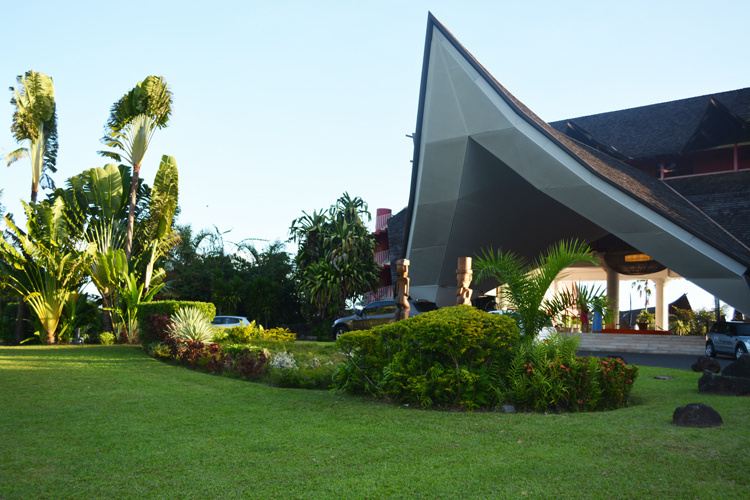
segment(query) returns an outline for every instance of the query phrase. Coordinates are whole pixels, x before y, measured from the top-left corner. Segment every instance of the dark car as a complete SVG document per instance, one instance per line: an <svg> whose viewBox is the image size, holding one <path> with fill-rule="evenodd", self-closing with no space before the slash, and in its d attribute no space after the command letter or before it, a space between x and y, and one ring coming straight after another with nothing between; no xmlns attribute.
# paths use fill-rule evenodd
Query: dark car
<svg viewBox="0 0 750 500"><path fill-rule="evenodd" d="M706 343L706 355L713 358L717 354L723 354L738 357L747 354L750 346L750 323L721 321L714 323L707 335L708 339Z"/></svg>
<svg viewBox="0 0 750 500"><path fill-rule="evenodd" d="M342 334L350 331L370 329L377 326L395 322L396 307L394 298L388 298L375 301L370 303L353 315L338 319L334 323L331 330L334 338L338 338ZM409 299L410 306L409 317L422 313L438 309L436 304L429 301Z"/></svg>

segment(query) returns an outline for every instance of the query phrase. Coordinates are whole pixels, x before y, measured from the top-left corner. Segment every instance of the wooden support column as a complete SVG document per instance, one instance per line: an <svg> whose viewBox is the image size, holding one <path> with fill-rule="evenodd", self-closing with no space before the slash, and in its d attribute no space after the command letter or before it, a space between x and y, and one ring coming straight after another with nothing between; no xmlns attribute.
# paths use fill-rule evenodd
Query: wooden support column
<svg viewBox="0 0 750 500"><path fill-rule="evenodd" d="M472 267L472 257L461 257L458 259L457 280L458 289L456 293L457 297L457 305L471 305L471 299L472 291L469 287L471 283L473 274Z"/></svg>
<svg viewBox="0 0 750 500"><path fill-rule="evenodd" d="M409 296L409 285L408 268L411 262L407 259L400 259L396 261L397 271L397 288L396 305L397 309L396 314L396 321L408 318L409 317L410 305L408 300Z"/></svg>

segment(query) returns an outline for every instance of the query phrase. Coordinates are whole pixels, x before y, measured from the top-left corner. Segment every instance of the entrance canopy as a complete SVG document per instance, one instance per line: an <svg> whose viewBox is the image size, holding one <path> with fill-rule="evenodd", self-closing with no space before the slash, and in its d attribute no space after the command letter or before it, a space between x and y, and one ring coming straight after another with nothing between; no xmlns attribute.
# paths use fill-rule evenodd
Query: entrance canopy
<svg viewBox="0 0 750 500"><path fill-rule="evenodd" d="M411 295L443 305L455 303L457 259L462 256L474 256L489 248L511 250L531 260L556 240L576 238L591 242L612 234L745 313L750 315L750 249L661 181L562 134L537 117L501 85L459 43L440 22L429 15L420 95L410 198L406 223L406 258L410 259ZM490 288L491 284L476 283L475 289Z"/></svg>

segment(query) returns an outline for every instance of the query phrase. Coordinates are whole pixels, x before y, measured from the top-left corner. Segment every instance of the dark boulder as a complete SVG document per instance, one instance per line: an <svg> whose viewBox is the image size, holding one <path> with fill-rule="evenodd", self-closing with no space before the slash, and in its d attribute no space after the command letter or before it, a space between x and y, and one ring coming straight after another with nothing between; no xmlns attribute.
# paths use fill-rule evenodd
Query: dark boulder
<svg viewBox="0 0 750 500"><path fill-rule="evenodd" d="M727 376L721 376L715 375L708 371L704 371L704 373L698 381L699 393L707 394L728 395L734 396L743 395L750 395L750 378Z"/></svg>
<svg viewBox="0 0 750 500"><path fill-rule="evenodd" d="M673 424L682 427L697 427L702 428L719 426L723 424L722 418L718 412L709 406L702 403L692 403L675 409L673 416Z"/></svg>
<svg viewBox="0 0 750 500"><path fill-rule="evenodd" d="M728 376L750 378L750 353L742 356L738 359L732 363L726 366L722 371L722 376Z"/></svg>
<svg viewBox="0 0 750 500"><path fill-rule="evenodd" d="M721 367L718 361L712 358L705 356L700 356L695 363L691 367L693 371L701 373L707 370L713 373L718 373L721 371Z"/></svg>

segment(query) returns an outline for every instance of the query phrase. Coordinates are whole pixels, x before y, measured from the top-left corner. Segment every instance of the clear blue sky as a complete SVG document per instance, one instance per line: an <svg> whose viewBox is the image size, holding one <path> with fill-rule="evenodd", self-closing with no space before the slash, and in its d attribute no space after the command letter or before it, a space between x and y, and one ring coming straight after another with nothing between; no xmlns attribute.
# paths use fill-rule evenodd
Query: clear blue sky
<svg viewBox="0 0 750 500"><path fill-rule="evenodd" d="M375 2L139 1L115 4L89 1L8 1L2 8L0 79L6 89L15 84L15 76L33 68L53 77L57 96L60 149L56 182L107 162L96 154L111 104L148 74L164 75L174 93L174 112L168 128L156 133L140 174L151 184L162 153L176 157L180 172L180 221L197 229L219 227L231 242L246 238L285 239L290 222L304 211L328 207L345 191L364 199L372 210L386 206L396 211L407 205L412 153L411 134L415 126L427 12L432 11L499 81L543 119L550 121L750 86L750 70L746 52L750 3L737 1L591 1L549 2L447 1ZM29 199L31 167L24 159L10 168L0 167L1 203L20 217L20 199ZM0 153L16 149L9 129L13 112L8 91L0 103Z"/></svg>

